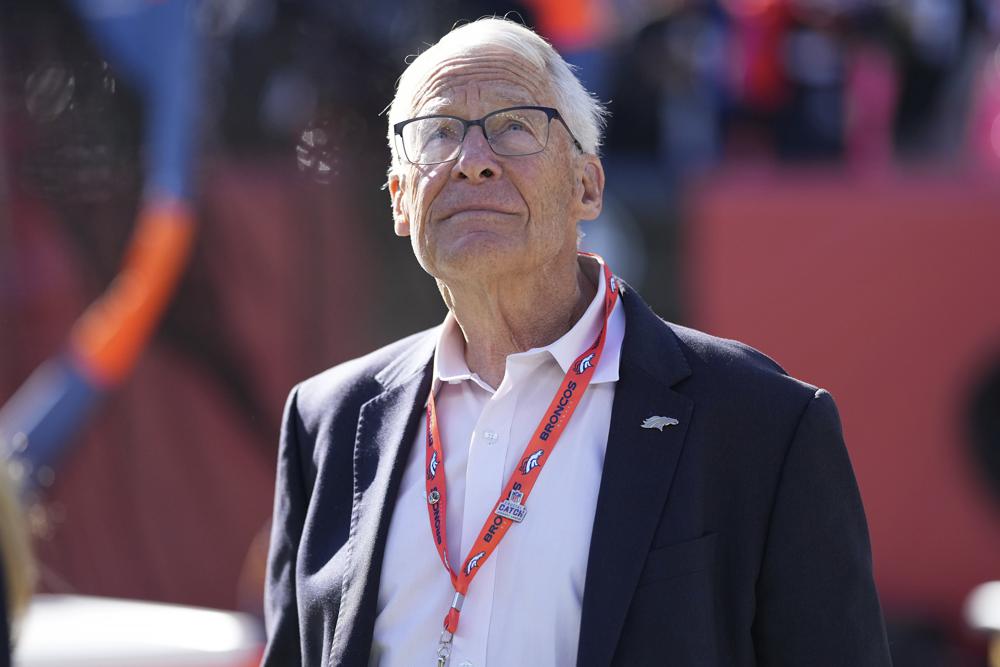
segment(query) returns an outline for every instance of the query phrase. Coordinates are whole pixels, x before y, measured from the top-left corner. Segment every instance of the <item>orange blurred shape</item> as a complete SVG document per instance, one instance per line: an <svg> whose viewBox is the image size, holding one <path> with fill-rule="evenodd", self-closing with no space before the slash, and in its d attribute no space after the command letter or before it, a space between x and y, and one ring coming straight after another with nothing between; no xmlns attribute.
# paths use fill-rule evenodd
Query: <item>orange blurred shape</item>
<svg viewBox="0 0 1000 667"><path fill-rule="evenodd" d="M90 377L105 387L113 386L122 381L134 365L169 302L189 256L194 232L194 219L189 207L175 201L150 203L143 210L120 272L102 296L87 309L74 326L70 340L71 349Z"/></svg>
<svg viewBox="0 0 1000 667"><path fill-rule="evenodd" d="M602 32L612 19L603 3L596 0L532 0L528 4L535 13L539 31L554 43L560 49L574 50L587 48L602 37Z"/></svg>

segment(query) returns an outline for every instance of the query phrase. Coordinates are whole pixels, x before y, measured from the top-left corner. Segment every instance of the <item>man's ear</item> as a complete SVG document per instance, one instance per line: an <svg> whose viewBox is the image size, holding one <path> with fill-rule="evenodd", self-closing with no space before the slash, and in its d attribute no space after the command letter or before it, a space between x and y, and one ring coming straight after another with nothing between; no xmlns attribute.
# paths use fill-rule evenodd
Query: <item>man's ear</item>
<svg viewBox="0 0 1000 667"><path fill-rule="evenodd" d="M581 208L579 215L579 220L593 220L598 217L603 207L603 194L605 182L605 176L600 159L595 156L587 154L583 156L584 160L580 176L579 198L578 203Z"/></svg>
<svg viewBox="0 0 1000 667"><path fill-rule="evenodd" d="M403 202L403 194L405 183L403 175L393 171L389 175L387 184L391 200L392 212L394 223L394 229L397 236L405 237L410 235L410 227L408 217L404 211Z"/></svg>

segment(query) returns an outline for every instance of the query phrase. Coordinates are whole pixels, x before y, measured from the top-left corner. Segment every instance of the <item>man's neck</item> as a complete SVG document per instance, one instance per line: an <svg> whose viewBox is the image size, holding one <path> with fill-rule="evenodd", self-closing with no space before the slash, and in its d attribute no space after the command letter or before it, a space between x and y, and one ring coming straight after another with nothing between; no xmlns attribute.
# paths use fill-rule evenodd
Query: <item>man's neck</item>
<svg viewBox="0 0 1000 667"><path fill-rule="evenodd" d="M468 368L495 389L504 377L507 355L548 345L561 337L579 320L593 298L597 287L583 272L578 262L574 261L572 265L547 267L546 271L516 277L506 276L501 280L448 284L438 281L442 296L461 328L465 341L465 357Z"/></svg>

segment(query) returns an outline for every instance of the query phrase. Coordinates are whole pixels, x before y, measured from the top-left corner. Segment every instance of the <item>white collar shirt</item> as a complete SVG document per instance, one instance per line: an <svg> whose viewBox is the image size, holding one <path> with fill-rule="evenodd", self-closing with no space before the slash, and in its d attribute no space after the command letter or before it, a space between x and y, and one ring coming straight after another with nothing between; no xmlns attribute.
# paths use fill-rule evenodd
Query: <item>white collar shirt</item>
<svg viewBox="0 0 1000 667"><path fill-rule="evenodd" d="M624 313L619 299L609 320L605 349L588 387L531 493L524 521L512 527L470 585L448 663L453 667L476 667L527 664L569 666L576 664L582 602L592 528L604 460L625 325ZM503 381L495 390L467 367L462 332L450 312L441 327L435 352L433 387L444 454L447 490L447 553L453 568L459 569L570 366L598 335L603 319L604 282L598 260L583 257L584 268L600 287L583 315L569 331L550 345L507 356ZM427 508L425 481L425 420L423 416L406 466L390 524L382 567L370 664L380 667L405 667L434 664L444 617L455 594L432 539Z"/></svg>

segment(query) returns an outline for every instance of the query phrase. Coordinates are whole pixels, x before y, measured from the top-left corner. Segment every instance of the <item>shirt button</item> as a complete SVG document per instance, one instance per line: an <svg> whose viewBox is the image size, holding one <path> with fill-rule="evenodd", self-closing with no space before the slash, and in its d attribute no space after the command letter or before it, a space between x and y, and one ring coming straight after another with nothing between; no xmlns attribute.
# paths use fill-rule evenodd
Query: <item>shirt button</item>
<svg viewBox="0 0 1000 667"><path fill-rule="evenodd" d="M490 431L484 431L483 436L487 441L491 444L497 440L499 436L496 432Z"/></svg>

